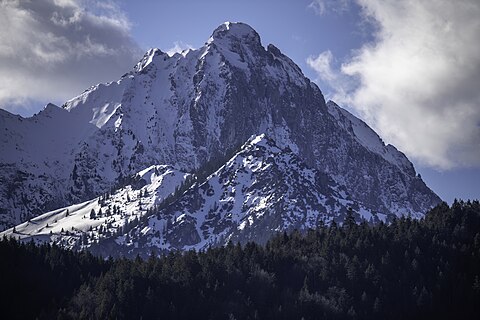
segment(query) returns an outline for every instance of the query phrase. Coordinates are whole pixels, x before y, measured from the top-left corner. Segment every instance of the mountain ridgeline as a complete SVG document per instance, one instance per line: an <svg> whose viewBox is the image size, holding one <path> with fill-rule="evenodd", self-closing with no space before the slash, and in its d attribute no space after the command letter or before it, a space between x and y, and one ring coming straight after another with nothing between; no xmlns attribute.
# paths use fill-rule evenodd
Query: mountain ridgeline
<svg viewBox="0 0 480 320"><path fill-rule="evenodd" d="M303 230L334 221L341 223L351 208L357 221L379 222L406 215L419 218L441 200L424 183L404 154L391 145L385 145L378 135L363 122L331 101L326 102L319 88L302 74L298 66L273 45L263 46L257 33L248 25L241 23L224 23L215 30L203 47L170 56L158 49L150 49L134 68L117 81L94 86L59 107L50 104L32 118L21 118L0 109L0 181L0 227L16 238L58 242L73 248L96 247L103 252L114 250L133 253L137 251L207 248L233 240L244 243L251 240L263 242L276 232L297 229ZM124 183L134 176L141 182L131 186Z"/></svg>

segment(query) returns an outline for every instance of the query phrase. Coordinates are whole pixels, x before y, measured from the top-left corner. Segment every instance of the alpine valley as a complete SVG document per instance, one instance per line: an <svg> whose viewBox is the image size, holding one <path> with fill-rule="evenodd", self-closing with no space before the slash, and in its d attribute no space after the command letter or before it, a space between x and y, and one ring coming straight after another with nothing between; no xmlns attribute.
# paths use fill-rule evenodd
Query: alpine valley
<svg viewBox="0 0 480 320"><path fill-rule="evenodd" d="M244 23L224 23L216 29L203 47L170 56L158 49L150 49L133 69L117 81L93 86L60 107L50 104L31 118L23 118L0 109L0 230L6 235L27 241L54 242L73 249L85 248L106 256L129 256L174 250L203 249L228 243L254 241L263 243L277 232L313 228L321 224L342 223L349 211L357 222L375 223L406 215L419 218L442 200L425 185L405 155L391 145L385 145L378 135L363 122L331 101L326 102L319 88L305 77L297 65L273 45L263 46L256 31Z"/></svg>

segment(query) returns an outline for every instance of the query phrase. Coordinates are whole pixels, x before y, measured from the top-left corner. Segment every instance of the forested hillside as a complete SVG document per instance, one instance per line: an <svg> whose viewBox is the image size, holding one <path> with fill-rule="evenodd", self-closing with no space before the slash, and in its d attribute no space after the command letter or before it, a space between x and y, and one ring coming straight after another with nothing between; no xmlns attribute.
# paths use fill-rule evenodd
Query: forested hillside
<svg viewBox="0 0 480 320"><path fill-rule="evenodd" d="M250 242L244 246L233 244L200 252L171 253L166 256L131 260L102 260L84 252L73 252L48 245L21 244L14 240L4 239L0 242L0 273L2 277L0 294L1 314L4 319L179 319L452 319L480 319L480 202L455 201L451 207L443 203L433 209L421 220L401 218L388 225L382 223L371 226L365 223L356 225L351 214L342 226L335 225L325 226L303 233L280 234L271 239L264 247Z"/></svg>

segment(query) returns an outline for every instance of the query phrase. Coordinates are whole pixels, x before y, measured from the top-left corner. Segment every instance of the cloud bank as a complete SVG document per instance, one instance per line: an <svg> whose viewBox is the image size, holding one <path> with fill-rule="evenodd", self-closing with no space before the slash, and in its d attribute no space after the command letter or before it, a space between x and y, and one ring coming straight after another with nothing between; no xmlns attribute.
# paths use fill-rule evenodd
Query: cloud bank
<svg viewBox="0 0 480 320"><path fill-rule="evenodd" d="M337 87L332 97L338 102L355 109L383 138L423 164L442 169L457 167L480 166L480 58L478 42L480 31L480 2L476 0L453 1L433 0L416 1L376 0L358 0L357 4L361 6L365 18L374 23L376 32L374 43L367 44L353 53L353 57L343 63L340 70L332 70L331 64L332 58L331 53L325 52L316 57L311 57L306 61L318 74L320 80L332 79ZM353 79L356 85L352 86Z"/></svg>
<svg viewBox="0 0 480 320"><path fill-rule="evenodd" d="M130 35L130 22L113 2L105 1L52 0L19 1L5 0L0 2L0 66L0 107L16 112L20 110L26 113L24 107L33 101L65 101L94 84L113 80L129 70L141 56L140 49Z"/></svg>

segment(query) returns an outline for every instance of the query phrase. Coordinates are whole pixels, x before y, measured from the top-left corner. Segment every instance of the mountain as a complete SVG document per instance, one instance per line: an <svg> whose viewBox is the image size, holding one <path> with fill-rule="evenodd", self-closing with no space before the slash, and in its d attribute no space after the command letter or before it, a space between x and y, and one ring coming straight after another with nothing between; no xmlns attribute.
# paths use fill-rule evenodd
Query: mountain
<svg viewBox="0 0 480 320"><path fill-rule="evenodd" d="M263 191L266 203L253 211L237 211L220 219L234 231L239 217L255 217L255 210L272 217L250 235L230 234L236 239L262 238L272 230L293 227L307 228L311 223L296 216L291 225L282 225L273 208L287 207L287 200L309 203L314 220L321 216L328 220L341 217L341 209L330 210L321 199L335 199L344 210L347 205L376 216L410 215L420 217L440 200L424 183L404 154L391 145L385 145L378 135L363 122L331 101L326 102L319 88L302 74L298 66L273 45L263 46L257 33L248 25L241 23L224 23L215 30L203 47L170 56L158 49L150 49L134 68L115 82L93 86L80 95L66 102L61 108L50 104L38 114L26 119L0 110L0 130L3 134L0 140L0 223L4 230L46 212L95 199L106 192L115 193L131 177L150 167L168 165L180 172L193 174L215 162L230 174L238 172L221 161L233 160L226 155L242 146L246 147L258 138L271 147L266 148L273 159L295 158L300 167L277 168L242 184L233 177L228 178L246 188L248 183L270 184L269 180L254 180L284 176L288 172L295 172L296 177L273 189ZM191 204L190 197L204 197L197 188L202 183L215 183L208 180L184 183L185 194L178 203ZM197 230L202 246L214 239L227 238L226 228L213 228L208 236ZM302 168L307 168L323 179L324 183L312 185ZM181 211L179 205L171 204L162 210L173 217ZM173 238L167 241L172 248L196 242L183 240L176 246L173 234L178 232L168 229ZM195 218L195 222L185 221L184 225L202 225L193 211L183 219ZM280 211L280 217L298 209ZM236 192L237 197L248 196L248 192ZM232 197L235 201L244 203L246 199ZM308 193L295 192L290 189L308 190ZM282 203L281 190L288 193ZM224 199L216 195L218 204ZM162 205L159 197L154 205ZM303 188L304 183L312 188ZM196 210L199 215L205 212Z"/></svg>
<svg viewBox="0 0 480 320"><path fill-rule="evenodd" d="M133 256L137 253L149 253L153 249L164 252L171 250L203 249L232 241L244 243L248 241L264 242L277 232L296 229L304 230L336 221L342 223L351 208L357 221L365 220L372 223L386 220L388 215L367 210L363 205L350 197L345 187L338 184L323 172L310 168L290 149L280 149L273 140L263 135L253 136L229 159L218 169L204 178L180 172L169 166L151 166L131 178L126 186L91 200L47 213L16 226L9 232L18 238L43 242L54 242L73 249L86 248L108 255L122 255Z"/></svg>

